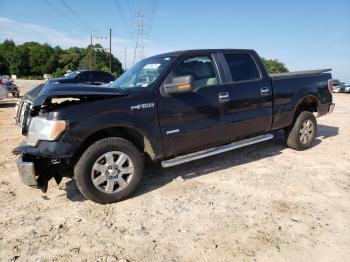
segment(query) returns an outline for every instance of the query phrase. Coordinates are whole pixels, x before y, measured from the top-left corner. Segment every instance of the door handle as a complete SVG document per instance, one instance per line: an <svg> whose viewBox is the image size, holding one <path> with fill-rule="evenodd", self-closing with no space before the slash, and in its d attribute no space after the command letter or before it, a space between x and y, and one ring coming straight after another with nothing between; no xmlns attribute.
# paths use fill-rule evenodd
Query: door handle
<svg viewBox="0 0 350 262"><path fill-rule="evenodd" d="M230 100L230 96L228 92L222 92L224 93L219 93L218 96L219 102L226 102Z"/></svg>
<svg viewBox="0 0 350 262"><path fill-rule="evenodd" d="M270 90L268 87L264 87L260 89L260 90L262 96L267 95L269 94Z"/></svg>

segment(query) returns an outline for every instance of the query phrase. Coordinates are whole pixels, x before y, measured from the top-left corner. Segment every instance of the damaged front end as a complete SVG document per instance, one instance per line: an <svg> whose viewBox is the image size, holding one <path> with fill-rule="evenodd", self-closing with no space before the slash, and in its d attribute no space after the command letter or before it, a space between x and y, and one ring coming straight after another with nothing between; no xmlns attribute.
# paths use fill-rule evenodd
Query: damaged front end
<svg viewBox="0 0 350 262"><path fill-rule="evenodd" d="M64 177L71 177L73 173L72 166L64 161L57 159L44 158L29 154L23 154L16 148L13 152L20 155L17 159L16 162L21 179L24 184L34 188L38 188L42 190L42 192L47 192L48 187L48 183L53 177L58 185Z"/></svg>
<svg viewBox="0 0 350 262"><path fill-rule="evenodd" d="M74 168L74 156L77 146L77 142L72 135L71 128L72 121L69 119L55 119L60 111L72 106L112 97L125 95L114 89L85 85L43 85L35 95L29 92L17 105L14 121L21 129L22 135L26 136L26 141L14 149L13 153L18 156L16 163L23 183L32 187L39 188L45 193L48 188L48 183L53 177L58 185L64 177L72 177Z"/></svg>

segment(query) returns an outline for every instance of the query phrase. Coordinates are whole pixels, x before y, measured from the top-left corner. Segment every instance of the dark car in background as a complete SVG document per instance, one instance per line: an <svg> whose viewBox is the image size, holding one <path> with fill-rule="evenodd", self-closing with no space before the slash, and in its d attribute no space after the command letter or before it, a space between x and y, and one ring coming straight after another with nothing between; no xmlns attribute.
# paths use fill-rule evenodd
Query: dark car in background
<svg viewBox="0 0 350 262"><path fill-rule="evenodd" d="M79 83L97 85L105 84L115 80L115 77L109 73L104 71L98 71L92 70L94 71L86 70L81 70L77 71L73 71L66 75L66 76L58 78L54 78L47 81L50 83L54 83L58 84L65 83Z"/></svg>

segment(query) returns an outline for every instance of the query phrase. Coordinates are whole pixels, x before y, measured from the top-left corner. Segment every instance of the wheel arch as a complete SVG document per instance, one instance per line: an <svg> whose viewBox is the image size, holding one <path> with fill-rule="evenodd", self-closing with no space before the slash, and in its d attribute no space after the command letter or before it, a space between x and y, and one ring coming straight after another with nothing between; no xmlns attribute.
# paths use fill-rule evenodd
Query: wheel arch
<svg viewBox="0 0 350 262"><path fill-rule="evenodd" d="M293 123L301 112L304 111L308 111L312 113L317 113L318 115L320 102L316 95L310 94L300 98L294 110L293 119Z"/></svg>
<svg viewBox="0 0 350 262"><path fill-rule="evenodd" d="M80 145L76 151L74 155L74 162L78 161L83 152L91 145L97 141L105 138L112 137L118 137L123 138L131 142L139 149L141 153L144 153L147 158L153 161L156 157L153 146L148 138L144 133L137 129L129 126L120 125L116 126L105 127L100 129L88 135Z"/></svg>

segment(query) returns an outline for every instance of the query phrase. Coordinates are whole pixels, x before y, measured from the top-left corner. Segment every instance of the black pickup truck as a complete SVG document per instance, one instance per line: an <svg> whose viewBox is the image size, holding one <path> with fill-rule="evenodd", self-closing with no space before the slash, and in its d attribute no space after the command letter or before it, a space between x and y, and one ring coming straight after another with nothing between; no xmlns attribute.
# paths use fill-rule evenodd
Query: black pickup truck
<svg viewBox="0 0 350 262"><path fill-rule="evenodd" d="M321 116L333 111L331 74L327 73L331 69L286 73L269 75L257 53L252 50L216 49L180 51L158 55L142 60L126 72L109 86L101 87L78 84L47 84L39 92L29 93L18 105L15 120L22 128L22 134L26 136L26 141L12 151L18 155L17 165L23 182L27 185L40 188L45 192L49 181L53 176L58 184L64 176L74 177L82 194L91 200L100 203L111 203L125 199L138 187L144 171L144 160L159 161L163 167L168 167L274 138L270 131L281 129L285 130L287 146L297 150L303 150L310 147L316 135L317 129L316 116Z"/></svg>

